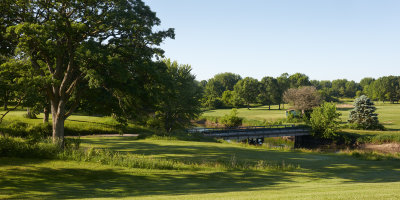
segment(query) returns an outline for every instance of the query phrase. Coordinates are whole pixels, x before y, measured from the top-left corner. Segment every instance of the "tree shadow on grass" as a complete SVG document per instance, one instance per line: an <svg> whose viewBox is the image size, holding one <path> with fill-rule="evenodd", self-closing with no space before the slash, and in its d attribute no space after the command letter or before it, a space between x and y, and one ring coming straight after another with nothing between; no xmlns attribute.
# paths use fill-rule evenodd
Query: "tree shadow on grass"
<svg viewBox="0 0 400 200"><path fill-rule="evenodd" d="M119 150L124 149L136 154L153 155L181 161L205 159L210 161L225 158L229 158L234 154L238 160L246 160L253 161L262 160L299 164L301 168L296 172L282 172L240 171L236 170L223 172L218 172L159 170L131 169L109 166L105 167L90 163L70 164L66 162L67 166L63 167L47 165L48 160L38 160L7 158L0 158L0 194L19 199L32 198L57 199L102 198L115 198L129 196L137 197L151 195L176 195L232 192L266 190L277 190L287 188L287 183L295 182L298 176L311 180L334 179L339 179L344 183L377 183L400 182L400 160L374 161L360 160L349 156L337 154L327 154L303 152L279 151L223 145L213 145L201 143L178 144L168 143L155 144L154 141L135 141L110 139L106 141L97 141L103 144L113 142Z"/></svg>
<svg viewBox="0 0 400 200"><path fill-rule="evenodd" d="M112 198L128 196L167 195L177 195L198 193L199 194L217 192L223 192L257 190L256 188L275 185L279 181L289 181L289 174L269 173L241 172L237 171L231 172L212 172L182 173L163 171L158 171L147 173L135 173L135 169L129 170L117 168L101 169L93 169L92 167L80 168L74 168L68 167L62 168L40 167L28 164L23 167L17 166L2 170L0 178L0 194L8 195L12 198L23 199L29 198L60 199L99 198L109 197Z"/></svg>
<svg viewBox="0 0 400 200"><path fill-rule="evenodd" d="M367 183L400 181L400 160L396 159L392 160L382 160L378 161L368 160L364 160L347 155L334 153L316 153L287 151L269 150L259 148L243 148L239 146L207 145L201 142L192 142L187 145L181 143L178 145L173 145L170 143L155 144L154 141L130 141L126 140L122 141L114 140L101 142L109 144L115 141L114 150L118 150L143 155L150 155L183 162L197 162L210 161L229 160L234 156L237 160L256 163L257 161L262 160L277 164L288 164L299 165L302 169L309 177L320 178L340 178L350 182L363 182Z"/></svg>

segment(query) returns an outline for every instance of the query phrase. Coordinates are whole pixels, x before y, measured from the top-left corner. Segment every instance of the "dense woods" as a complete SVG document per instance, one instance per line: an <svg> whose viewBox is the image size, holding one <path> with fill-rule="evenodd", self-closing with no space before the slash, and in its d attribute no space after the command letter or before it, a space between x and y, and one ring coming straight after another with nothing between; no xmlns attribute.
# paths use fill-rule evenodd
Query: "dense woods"
<svg viewBox="0 0 400 200"><path fill-rule="evenodd" d="M400 98L400 76L385 76L377 79L371 78L364 78L358 83L352 80L342 79L330 80L310 80L306 74L297 73L290 75L285 73L278 77L272 77L268 76L264 77L259 81L250 77L243 78L239 75L232 73L220 73L207 81L203 80L200 85L204 91L204 95L202 101L202 105L207 108L211 109L229 107L248 107L252 104L271 105L278 105L281 110L281 103L290 103L284 99L284 93L290 89L311 86L317 90L321 100L329 102L336 102L341 98L354 98L365 94L373 100L386 101L393 103L398 102Z"/></svg>

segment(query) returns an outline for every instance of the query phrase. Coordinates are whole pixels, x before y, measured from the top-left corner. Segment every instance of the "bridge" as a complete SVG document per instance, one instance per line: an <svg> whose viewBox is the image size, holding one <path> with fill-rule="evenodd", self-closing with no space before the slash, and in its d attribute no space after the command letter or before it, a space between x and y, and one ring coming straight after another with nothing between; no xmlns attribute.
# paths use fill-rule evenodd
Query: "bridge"
<svg viewBox="0 0 400 200"><path fill-rule="evenodd" d="M309 130L303 127L292 125L273 125L269 126L251 126L231 128L202 128L192 129L188 132L195 132L202 133L204 136L209 137L220 138L226 140L244 140L248 139L249 143L259 144L263 142L264 138L269 137L274 137L293 136L296 138L295 141L296 144L296 140L301 138L297 136L311 135L310 134Z"/></svg>

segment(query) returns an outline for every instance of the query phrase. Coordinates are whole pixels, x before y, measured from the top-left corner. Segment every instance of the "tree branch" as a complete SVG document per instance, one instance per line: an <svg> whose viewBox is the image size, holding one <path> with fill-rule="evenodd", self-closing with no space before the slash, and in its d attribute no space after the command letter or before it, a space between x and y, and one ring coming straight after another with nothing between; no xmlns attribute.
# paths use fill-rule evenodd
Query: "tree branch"
<svg viewBox="0 0 400 200"><path fill-rule="evenodd" d="M68 118L76 109L79 105L80 99L78 96L76 100L68 111L64 116L64 119Z"/></svg>
<svg viewBox="0 0 400 200"><path fill-rule="evenodd" d="M25 97L25 95L20 99L19 99L17 104L14 108L10 109L7 110L4 114L0 114L1 116L0 120L0 124L1 124L4 118L8 113L17 109L17 108L22 102Z"/></svg>

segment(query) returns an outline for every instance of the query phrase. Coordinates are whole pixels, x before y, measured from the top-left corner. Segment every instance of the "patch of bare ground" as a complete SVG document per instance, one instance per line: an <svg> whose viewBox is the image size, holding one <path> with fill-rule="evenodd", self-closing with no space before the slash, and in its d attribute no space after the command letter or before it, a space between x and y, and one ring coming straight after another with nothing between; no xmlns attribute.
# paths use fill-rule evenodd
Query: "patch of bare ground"
<svg viewBox="0 0 400 200"><path fill-rule="evenodd" d="M122 134L124 135L116 134L99 134L97 135L93 135L77 136L66 136L69 137L79 137L83 138L88 137L136 137L140 134Z"/></svg>
<svg viewBox="0 0 400 200"><path fill-rule="evenodd" d="M336 107L339 108L354 108L354 106L350 104L337 104Z"/></svg>
<svg viewBox="0 0 400 200"><path fill-rule="evenodd" d="M400 153L400 144L396 143L386 143L384 144L365 144L361 146L361 148L367 150L371 150L380 152L385 153Z"/></svg>

